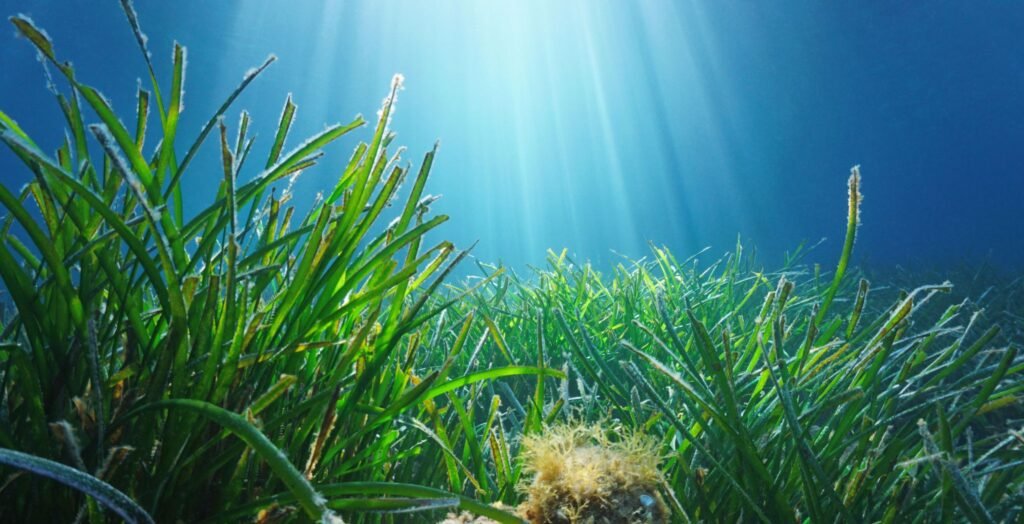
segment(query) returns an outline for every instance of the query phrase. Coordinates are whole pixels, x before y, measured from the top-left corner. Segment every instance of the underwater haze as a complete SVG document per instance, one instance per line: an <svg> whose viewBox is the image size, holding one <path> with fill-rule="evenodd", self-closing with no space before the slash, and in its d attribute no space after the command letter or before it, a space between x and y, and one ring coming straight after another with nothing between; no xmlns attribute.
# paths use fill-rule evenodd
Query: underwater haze
<svg viewBox="0 0 1024 524"><path fill-rule="evenodd" d="M935 268L988 263L1014 272L1024 266L1020 201L1024 191L1024 6L1017 1L843 2L776 1L356 2L138 2L159 75L169 75L167 55L174 39L187 45L190 55L182 128L196 131L247 71L273 53L280 59L235 104L252 112L257 129L270 130L289 91L299 105L296 132L307 134L360 113L372 118L393 74L406 76L393 128L416 160L440 138L441 146L427 192L444 195L434 209L453 218L440 234L463 247L479 240L474 257L519 266L542 263L548 248L604 265L647 254L649 241L685 255L709 246L715 256L732 249L739 234L769 264L778 264L787 250L828 237L811 259L832 261L840 247L845 215L843 192L850 166L861 164L865 197L856 260L871 267L901 266ZM4 13L24 12L51 33L67 58L123 112L132 110L142 62L116 2L6 0ZM59 145L59 115L26 42L9 39L0 49L0 101L46 151ZM332 160L306 172L296 184L296 203L311 202L316 191L333 186L349 144L327 150ZM221 175L198 168L184 175L197 207L211 201ZM0 154L3 182L23 184L29 176L11 153ZM198 165L217 166L216 147L206 147ZM265 152L273 138L265 130L254 149Z"/></svg>

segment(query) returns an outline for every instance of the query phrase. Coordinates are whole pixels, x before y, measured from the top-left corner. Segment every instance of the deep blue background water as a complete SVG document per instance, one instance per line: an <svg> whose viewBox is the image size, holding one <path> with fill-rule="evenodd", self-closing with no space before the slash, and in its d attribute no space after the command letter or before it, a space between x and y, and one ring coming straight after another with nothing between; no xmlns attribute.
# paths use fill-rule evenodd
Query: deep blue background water
<svg viewBox="0 0 1024 524"><path fill-rule="evenodd" d="M280 58L236 105L228 122L234 125L239 108L251 110L259 136L254 159L264 155L287 92L300 106L292 141L359 113L373 117L394 72L407 77L392 127L417 163L438 137L443 142L427 192L444 194L434 210L453 216L441 233L463 247L478 239L477 257L516 265L542 262L547 248L562 249L603 264L647 253L647 241L668 245L683 256L708 245L716 255L732 249L738 233L771 266L800 242L830 238L813 256L831 262L841 242L845 218L845 183L851 165L861 164L865 199L856 260L876 266L942 267L986 261L1014 271L1024 268L1024 37L1024 3L1010 0L967 2L656 1L476 2L212 2L139 2L137 8L164 83L168 80L171 44L176 39L189 47L183 134L191 137L248 70L273 52ZM117 1L1 1L2 14L27 13L53 36L59 56L75 63L80 79L101 89L126 117L134 111L135 85L144 67ZM60 143L59 115L28 42L14 39L9 29L0 40L0 106L48 149ZM307 172L298 183L296 202L311 202L317 190L330 190L356 139L331 147L323 167ZM221 175L211 146L185 177L195 210L209 201ZM9 151L0 151L0 179L6 184L23 184L28 175Z"/></svg>

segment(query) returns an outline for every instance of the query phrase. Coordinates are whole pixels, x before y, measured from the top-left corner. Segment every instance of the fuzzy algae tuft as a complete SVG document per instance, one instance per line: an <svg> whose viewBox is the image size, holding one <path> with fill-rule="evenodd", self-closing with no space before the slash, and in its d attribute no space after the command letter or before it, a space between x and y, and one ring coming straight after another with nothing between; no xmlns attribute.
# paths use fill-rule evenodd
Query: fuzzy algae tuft
<svg viewBox="0 0 1024 524"><path fill-rule="evenodd" d="M660 470L659 444L654 438L634 430L624 430L617 439L608 438L609 432L599 423L587 424L567 422L547 427L542 433L524 435L519 459L525 476L517 489L527 498L515 508L515 513L532 524L659 524L669 522L669 511L659 492L665 481ZM493 524L498 521L466 512L450 514L439 524ZM510 509L498 504L499 509Z"/></svg>
<svg viewBox="0 0 1024 524"><path fill-rule="evenodd" d="M520 515L535 524L560 523L662 523L668 521L668 510L659 493L663 478L659 468L658 441L637 431L626 431L616 440L609 438L607 431L598 424L569 424L551 426L543 433L524 436L522 444L523 467L530 480L520 487L528 497L519 508Z"/></svg>

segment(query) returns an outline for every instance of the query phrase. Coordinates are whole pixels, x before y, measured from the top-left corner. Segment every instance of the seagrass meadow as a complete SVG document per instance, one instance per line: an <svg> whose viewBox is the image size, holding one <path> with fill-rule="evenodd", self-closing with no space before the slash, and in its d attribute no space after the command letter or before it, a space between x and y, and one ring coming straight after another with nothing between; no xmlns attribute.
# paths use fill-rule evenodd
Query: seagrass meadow
<svg viewBox="0 0 1024 524"><path fill-rule="evenodd" d="M921 282L921 274L870 274L851 263L861 214L862 180L858 166L836 192L835 212L846 217L845 237L834 266L806 263L800 248L777 268L766 268L741 245L717 259L704 252L685 259L653 244L647 257L602 270L552 250L545 266L524 272L476 260L443 238L446 216L432 213L428 179L437 148L409 164L389 127L402 77L396 76L375 121L356 117L303 138L291 136L299 102L286 97L277 123L256 122L232 103L276 58L250 70L200 129L180 129L186 48L173 47L168 79L159 76L131 1L121 3L146 66L134 111L119 111L60 56L58 41L24 15L9 18L27 52L37 51L52 77L54 99L65 118L65 141L49 152L23 130L8 107L0 113L0 139L32 179L24 188L0 183L0 290L0 522L533 522L538 523L787 522L1024 522L1023 283L964 271ZM294 202L290 181L308 167L332 161L337 182L313 202ZM219 184L212 202L195 203L181 181L186 170L202 170ZM273 140L267 158L249 158L257 127ZM336 141L351 143L348 162L322 157L322 148ZM199 148L215 149L219 163L196 162Z"/></svg>

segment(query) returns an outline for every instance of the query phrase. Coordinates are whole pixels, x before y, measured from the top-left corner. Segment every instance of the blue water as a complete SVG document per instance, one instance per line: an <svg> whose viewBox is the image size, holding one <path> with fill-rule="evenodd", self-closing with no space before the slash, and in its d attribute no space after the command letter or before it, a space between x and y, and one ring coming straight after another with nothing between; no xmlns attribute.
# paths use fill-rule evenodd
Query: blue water
<svg viewBox="0 0 1024 524"><path fill-rule="evenodd" d="M247 70L273 52L280 58L235 106L251 110L259 136L255 159L264 154L287 92L300 104L293 140L359 113L373 117L394 73L406 75L393 127L416 163L438 138L442 145L427 192L445 195L434 209L453 217L440 233L463 247L478 239L477 258L517 265L542 263L546 250L566 248L578 258L605 264L646 254L648 241L667 245L683 256L710 245L712 254L731 250L738 235L758 249L761 261L774 266L788 249L829 238L812 256L833 261L841 241L845 218L845 182L851 165L861 164L865 197L856 260L875 266L947 267L986 262L1013 270L1024 268L1021 211L1024 181L1024 3L1009 0L968 2L655 1L475 2L188 2L139 2L137 8L163 81L167 81L171 44L176 38L190 49L182 132L192 136ZM81 79L100 88L125 116L134 112L135 82L144 66L116 1L3 1L3 14L25 13L49 31L61 56L74 62ZM17 41L7 31L0 46L0 105L47 149L60 143L59 115L28 42ZM296 202L311 201L318 190L329 189L356 141L350 138L331 148L323 166L305 173L298 183ZM212 146L185 177L194 210L210 200L220 176ZM0 151L0 178L15 184L29 177L9 151Z"/></svg>

